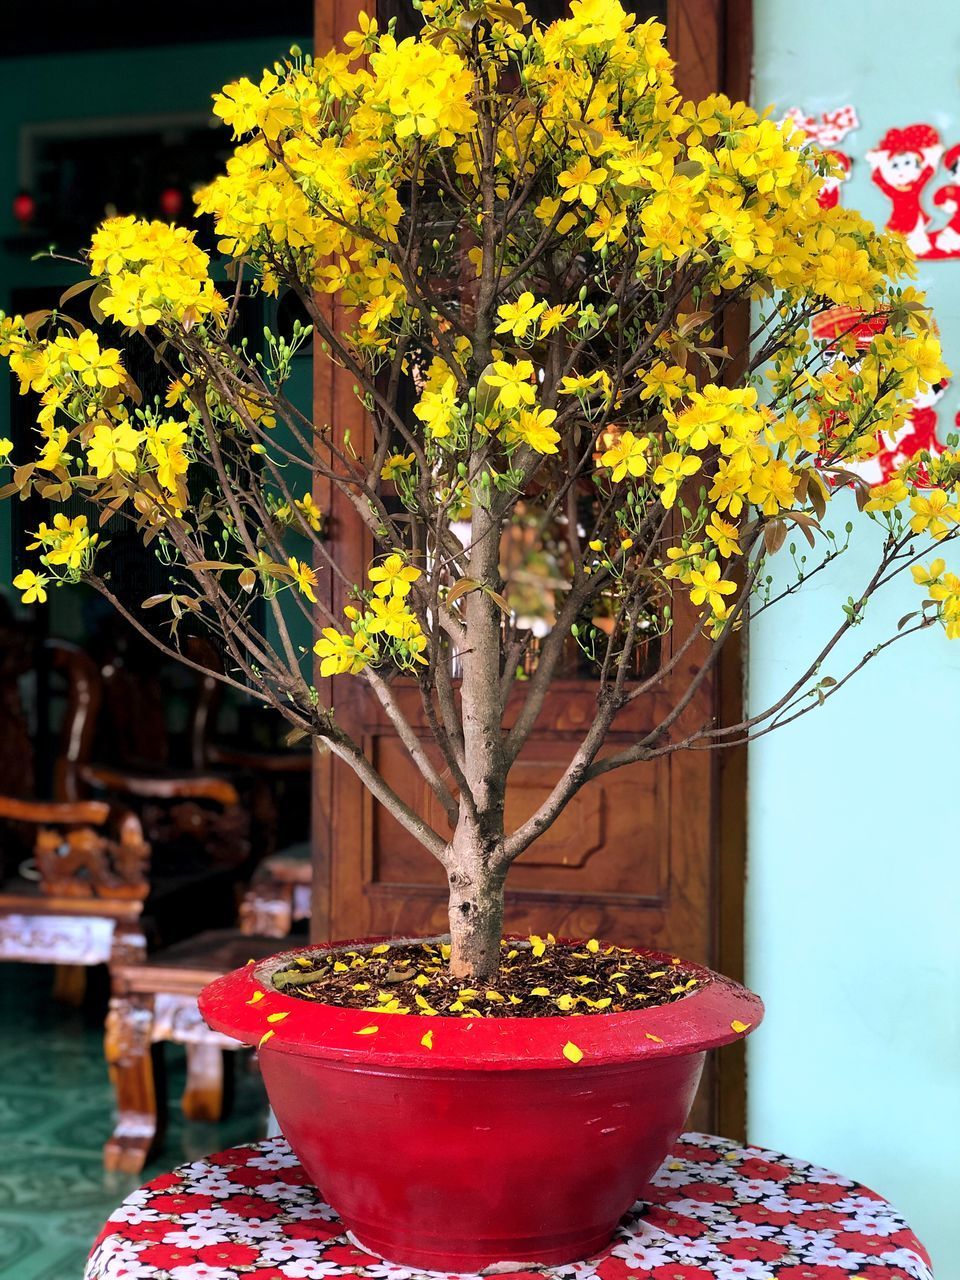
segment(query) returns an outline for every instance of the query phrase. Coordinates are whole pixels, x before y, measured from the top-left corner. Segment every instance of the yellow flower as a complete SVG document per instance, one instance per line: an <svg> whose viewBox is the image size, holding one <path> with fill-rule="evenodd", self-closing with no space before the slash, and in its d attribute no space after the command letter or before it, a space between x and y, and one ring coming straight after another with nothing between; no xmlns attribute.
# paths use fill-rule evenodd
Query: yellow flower
<svg viewBox="0 0 960 1280"><path fill-rule="evenodd" d="M723 459L717 469L709 496L710 500L716 503L718 510L727 512L735 518L741 514L751 485L751 470L739 459Z"/></svg>
<svg viewBox="0 0 960 1280"><path fill-rule="evenodd" d="M183 448L189 438L184 425L172 420L160 424L147 427L145 433L146 442L149 453L157 462L157 478L161 486L173 495L178 492L178 481L188 470L188 460Z"/></svg>
<svg viewBox="0 0 960 1280"><path fill-rule="evenodd" d="M884 484L875 486L871 492L871 497L864 507L864 511L882 511L891 510L907 499L908 495L908 489L903 479L898 476L895 476Z"/></svg>
<svg viewBox="0 0 960 1280"><path fill-rule="evenodd" d="M317 506L310 492L305 492L302 498L294 500L294 505L299 512L303 520L314 532L318 532L322 527L323 517L321 509Z"/></svg>
<svg viewBox="0 0 960 1280"><path fill-rule="evenodd" d="M364 616L363 623L364 630L370 634L385 633L393 638L404 640L419 632L419 625L414 615L408 610L405 598L400 595L394 595L387 599L374 599L371 603L371 613Z"/></svg>
<svg viewBox="0 0 960 1280"><path fill-rule="evenodd" d="M115 426L103 423L96 426L87 451L88 464L101 480L108 478L116 471L131 473L136 469L137 460L135 451L143 440L143 434L124 421Z"/></svg>
<svg viewBox="0 0 960 1280"><path fill-rule="evenodd" d="M915 584L923 586L927 586L937 584L945 571L945 561L941 558L937 558L926 568L919 564L911 566L911 571Z"/></svg>
<svg viewBox="0 0 960 1280"><path fill-rule="evenodd" d="M451 426L457 407L457 383L454 375L450 373L436 390L429 389L424 392L414 410L416 417L422 421L431 436L438 439L446 437L450 434Z"/></svg>
<svg viewBox="0 0 960 1280"><path fill-rule="evenodd" d="M597 188L607 179L607 171L603 168L593 169L589 157L582 156L573 166L559 175L558 184L563 190L562 201L570 203L577 201L591 209L597 204L598 196Z"/></svg>
<svg viewBox="0 0 960 1280"><path fill-rule="evenodd" d="M400 476L409 472L415 458L414 453L406 454L395 453L389 456L381 469L381 479L388 481L394 481Z"/></svg>
<svg viewBox="0 0 960 1280"><path fill-rule="evenodd" d="M514 364L504 361L494 361L493 372L485 375L484 381L490 386L498 389L497 402L504 410L511 411L522 405L534 405L537 393L532 383L534 372L532 361L522 360Z"/></svg>
<svg viewBox="0 0 960 1280"><path fill-rule="evenodd" d="M81 382L91 388L102 387L107 389L117 387L122 380L123 370L118 349L110 348L101 349L97 335L90 330L86 330L76 337L58 337L55 344L65 352L70 369L79 374Z"/></svg>
<svg viewBox="0 0 960 1280"><path fill-rule="evenodd" d="M323 628L321 636L314 645L314 653L321 659L320 674L323 678L338 674L358 674L370 662L374 655L366 639L362 634L348 635L338 632L334 627Z"/></svg>
<svg viewBox="0 0 960 1280"><path fill-rule="evenodd" d="M667 366L663 360L659 360L648 370L642 374L643 389L640 394L641 401L655 396L665 402L669 403L683 395L689 388L691 381L690 376L679 366Z"/></svg>
<svg viewBox="0 0 960 1280"><path fill-rule="evenodd" d="M51 426L46 426L44 430L46 441L37 460L37 466L42 469L52 471L64 460L66 446L68 442L68 433L65 427Z"/></svg>
<svg viewBox="0 0 960 1280"><path fill-rule="evenodd" d="M601 465L611 469L611 479L615 482L621 481L628 475L638 479L646 474L648 468L647 451L650 445L650 438L646 436L638 437L626 430L615 443L601 455Z"/></svg>
<svg viewBox="0 0 960 1280"><path fill-rule="evenodd" d="M317 585L317 574L310 566L294 557L290 557L287 562L295 584L303 595L313 603L318 602L313 590Z"/></svg>
<svg viewBox="0 0 960 1280"><path fill-rule="evenodd" d="M653 481L662 488L661 501L664 507L668 509L672 508L675 502L679 486L685 478L692 476L700 469L701 461L698 457L691 455L682 455L677 452L667 452L653 474Z"/></svg>
<svg viewBox="0 0 960 1280"><path fill-rule="evenodd" d="M546 303L536 301L532 292L527 291L521 294L515 303L508 303L499 307L498 312L501 322L494 331L499 334L510 333L517 338L523 338L546 309Z"/></svg>
<svg viewBox="0 0 960 1280"><path fill-rule="evenodd" d="M559 433L551 426L557 416L556 410L522 409L518 419L509 425L509 434L511 438L518 438L540 454L554 454L558 452Z"/></svg>
<svg viewBox="0 0 960 1280"><path fill-rule="evenodd" d="M712 512L704 533L707 538L714 542L720 555L726 558L740 553L739 538L739 531L735 525L722 519L716 512Z"/></svg>
<svg viewBox="0 0 960 1280"><path fill-rule="evenodd" d="M691 569L686 581L692 589L690 593L691 602L698 606L706 603L711 611L717 613L725 609L723 596L737 591L735 583L721 579L721 569L719 563L714 560L705 563L701 569Z"/></svg>
<svg viewBox="0 0 960 1280"><path fill-rule="evenodd" d="M87 516L81 514L71 519L65 513L55 513L52 528L42 521L33 543L28 544L28 551L44 547L43 562L50 565L64 565L73 570L82 569L98 539L98 535L90 535Z"/></svg>
<svg viewBox="0 0 960 1280"><path fill-rule="evenodd" d="M44 575L39 575L31 570L22 570L13 580L13 586L23 593L22 600L23 604L44 603L47 599L46 583L50 580Z"/></svg>
<svg viewBox="0 0 960 1280"><path fill-rule="evenodd" d="M584 395L601 386L609 396L610 386L610 379L606 370L599 369L588 375L574 375L562 377L560 384L561 394Z"/></svg>
<svg viewBox="0 0 960 1280"><path fill-rule="evenodd" d="M387 557L382 565L371 568L368 572L369 579L375 583L374 592L379 597L395 596L403 598L410 592L412 583L417 581L421 576L421 570L405 563L401 555L394 553Z"/></svg>
<svg viewBox="0 0 960 1280"><path fill-rule="evenodd" d="M948 496L942 489L935 489L930 492L929 497L918 495L911 497L909 505L914 514L910 521L911 530L916 534L928 533L936 540L942 539L949 531L951 525L956 524L960 515L960 509L950 503Z"/></svg>
<svg viewBox="0 0 960 1280"><path fill-rule="evenodd" d="M559 328L578 310L574 304L561 305L557 304L547 308L541 315L539 327L542 336L546 337Z"/></svg>
<svg viewBox="0 0 960 1280"><path fill-rule="evenodd" d="M434 139L442 146L451 146L476 123L476 115L469 101L474 87L472 73L457 53L409 38L398 43L389 35L380 39L379 51L369 56L373 78L367 100L372 107L387 111L393 119L397 138L401 140L417 135L426 139Z"/></svg>
<svg viewBox="0 0 960 1280"><path fill-rule="evenodd" d="M747 499L760 508L765 515L771 516L776 515L778 511L791 505L798 478L784 461L775 459L754 470Z"/></svg>
<svg viewBox="0 0 960 1280"><path fill-rule="evenodd" d="M594 242L594 249L599 250L609 245L617 243L623 240L626 227L626 215L621 212L615 212L604 205L598 209L594 222L587 226L585 232L586 236Z"/></svg>
<svg viewBox="0 0 960 1280"><path fill-rule="evenodd" d="M6 437L0 438L0 462L4 462L8 459L13 447L13 441Z"/></svg>

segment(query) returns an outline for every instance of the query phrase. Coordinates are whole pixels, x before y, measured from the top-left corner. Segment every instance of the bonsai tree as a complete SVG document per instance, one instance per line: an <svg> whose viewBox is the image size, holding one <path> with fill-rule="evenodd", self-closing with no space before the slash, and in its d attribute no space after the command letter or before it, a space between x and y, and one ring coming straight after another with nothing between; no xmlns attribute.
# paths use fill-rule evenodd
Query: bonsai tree
<svg viewBox="0 0 960 1280"><path fill-rule="evenodd" d="M485 980L498 968L505 878L512 862L548 829L578 790L606 771L680 750L738 745L824 703L885 644L828 675L824 666L879 588L910 565L923 597L887 645L937 622L960 633L960 581L932 551L958 533L960 457L951 450L902 462L892 481L871 490L858 470L904 426L912 398L946 373L905 244L849 211L817 204L830 164L791 129L721 95L685 103L675 89L660 24L635 22L616 0L573 0L570 18L541 27L518 1L420 0L422 34L400 41L363 15L343 48L312 59L296 50L255 83L243 78L216 95L214 109L239 140L225 172L197 195L223 257L213 264L190 230L122 215L105 221L86 252L93 316L146 339L170 380L166 398L144 398L117 347L59 311L3 318L0 345L25 393L38 394L37 449L17 440L6 494L38 492L60 510L33 534L39 564L15 578L28 604L63 582L88 582L168 655L179 656L187 622L218 639L226 659L221 679L280 711L295 731L324 743L439 862L448 881L453 976ZM799 590L841 554L871 522L876 563L823 644L773 704L733 724L689 724L684 714L738 627ZM513 767L573 642L596 668L596 712L548 797L515 831L504 828L504 800ZM449 824L437 830L379 775L317 684L328 676L367 682ZM312 327L320 355L345 369L369 419L369 440L303 413L288 395L291 361ZM170 591L131 607L98 564L113 519L132 523L169 567ZM350 580L325 532L312 481L340 490L367 528L373 555L364 581ZM237 335L244 298L292 291L310 318L255 344ZM669 689L672 705L629 747L600 751L623 708ZM424 747L396 699L396 681L415 681L437 753ZM338 583L339 604L317 591L319 570ZM731 315L750 318L748 340L733 344ZM830 341L812 336L811 320L832 315ZM547 630L533 644L530 614L538 602ZM295 613L311 628L312 646L296 643Z"/></svg>

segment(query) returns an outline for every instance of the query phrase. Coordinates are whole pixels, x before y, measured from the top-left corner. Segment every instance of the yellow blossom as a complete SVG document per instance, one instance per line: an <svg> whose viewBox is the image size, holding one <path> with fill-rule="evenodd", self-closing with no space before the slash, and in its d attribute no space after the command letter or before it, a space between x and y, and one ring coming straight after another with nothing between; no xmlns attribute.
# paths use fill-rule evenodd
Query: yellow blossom
<svg viewBox="0 0 960 1280"><path fill-rule="evenodd" d="M13 580L13 586L22 592L22 600L23 604L44 603L47 599L46 583L50 580L44 575L39 575L31 570L22 570Z"/></svg>
<svg viewBox="0 0 960 1280"><path fill-rule="evenodd" d="M494 331L499 334L508 333L519 339L524 338L546 309L546 302L537 302L532 292L527 291L522 293L515 303L507 303L500 306L497 312L501 322Z"/></svg>
<svg viewBox="0 0 960 1280"><path fill-rule="evenodd" d="M676 500L678 489L684 479L696 474L701 465L700 459L692 455L683 455L674 451L663 456L653 475L654 482L661 487L661 502L666 509L672 508Z"/></svg>
<svg viewBox="0 0 960 1280"><path fill-rule="evenodd" d="M395 596L403 598L410 592L412 583L416 582L421 576L421 570L406 563L401 555L395 553L388 556L381 565L375 566L368 571L368 578L375 583L374 592L379 597Z"/></svg>
<svg viewBox="0 0 960 1280"><path fill-rule="evenodd" d="M117 471L132 473L137 467L136 451L143 439L143 433L135 429L125 420L114 426L103 422L95 427L87 452L87 462L100 479L107 479Z"/></svg>
<svg viewBox="0 0 960 1280"><path fill-rule="evenodd" d="M290 557L287 562L295 585L303 595L313 603L318 602L314 590L317 585L317 574L310 566L294 557Z"/></svg>
<svg viewBox="0 0 960 1280"><path fill-rule="evenodd" d="M638 479L646 474L648 467L647 453L650 446L650 439L646 436L636 436L632 431L625 431L601 456L601 465L612 470L611 479L616 483L630 476Z"/></svg>
<svg viewBox="0 0 960 1280"><path fill-rule="evenodd" d="M941 540L960 519L960 508L951 502L947 494L941 489L934 489L926 496L918 494L910 498L909 505L914 514L910 521L910 527L915 534L928 533L936 540Z"/></svg>
<svg viewBox="0 0 960 1280"><path fill-rule="evenodd" d="M591 209L598 203L598 187L607 179L607 171L603 168L593 168L588 157L582 156L573 166L559 175L558 184L563 190L562 201L567 202L578 202Z"/></svg>

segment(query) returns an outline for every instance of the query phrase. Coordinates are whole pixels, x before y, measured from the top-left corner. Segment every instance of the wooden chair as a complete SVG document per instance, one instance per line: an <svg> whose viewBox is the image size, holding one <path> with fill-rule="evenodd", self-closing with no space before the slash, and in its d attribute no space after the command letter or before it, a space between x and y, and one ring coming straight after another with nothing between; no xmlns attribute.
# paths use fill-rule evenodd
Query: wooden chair
<svg viewBox="0 0 960 1280"><path fill-rule="evenodd" d="M234 785L218 776L153 777L123 772L96 765L82 765L77 771L79 782L89 793L135 812L152 851L145 915L151 949L173 944L206 929L230 927L235 923L239 904L238 878L246 869L250 854L247 818Z"/></svg>
<svg viewBox="0 0 960 1280"><path fill-rule="evenodd" d="M286 937L297 923L309 920L311 912L312 870L310 843L304 842L285 849L264 859L257 869L240 906L240 928L244 934L276 937Z"/></svg>
<svg viewBox="0 0 960 1280"><path fill-rule="evenodd" d="M0 796L0 819L16 827L21 853L27 848L26 833L32 833L32 857L25 858L0 885L0 959L77 966L106 964L112 969L122 961L135 963L145 958L146 944L141 916L149 888L147 873L150 851L136 816L101 802L35 802Z"/></svg>
<svg viewBox="0 0 960 1280"><path fill-rule="evenodd" d="M244 1048L236 1041L210 1030L200 1016L197 1000L202 988L217 977L252 960L260 961L278 950L278 935L248 936L237 930L210 931L152 955L117 965L113 971L113 989L105 1032L105 1053L116 1099L115 1127L103 1150L105 1169L138 1174L162 1141L167 1115L167 1096L163 1054L164 1042L180 1043L186 1047L187 1079L180 1106L188 1120L219 1121L228 1111L233 1095L234 1051Z"/></svg>

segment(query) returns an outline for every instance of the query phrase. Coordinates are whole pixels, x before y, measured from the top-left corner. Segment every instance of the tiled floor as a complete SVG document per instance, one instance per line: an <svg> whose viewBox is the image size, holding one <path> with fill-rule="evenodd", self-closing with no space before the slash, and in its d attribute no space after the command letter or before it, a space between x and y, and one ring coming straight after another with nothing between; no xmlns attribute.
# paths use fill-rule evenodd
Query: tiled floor
<svg viewBox="0 0 960 1280"><path fill-rule="evenodd" d="M177 1107L183 1080L183 1056L180 1047L166 1046L169 1077L170 1120L164 1149L143 1174L133 1177L103 1172L101 1147L111 1128L112 1098L102 1051L102 1032L79 1012L51 1001L52 970L41 966L0 964L0 1276L5 1280L81 1280L85 1259L93 1240L111 1209L132 1189L151 1176L226 1145L264 1136L266 1105L260 1080L246 1068L246 1056L238 1063L236 1100L232 1115L219 1126L185 1122Z"/></svg>

